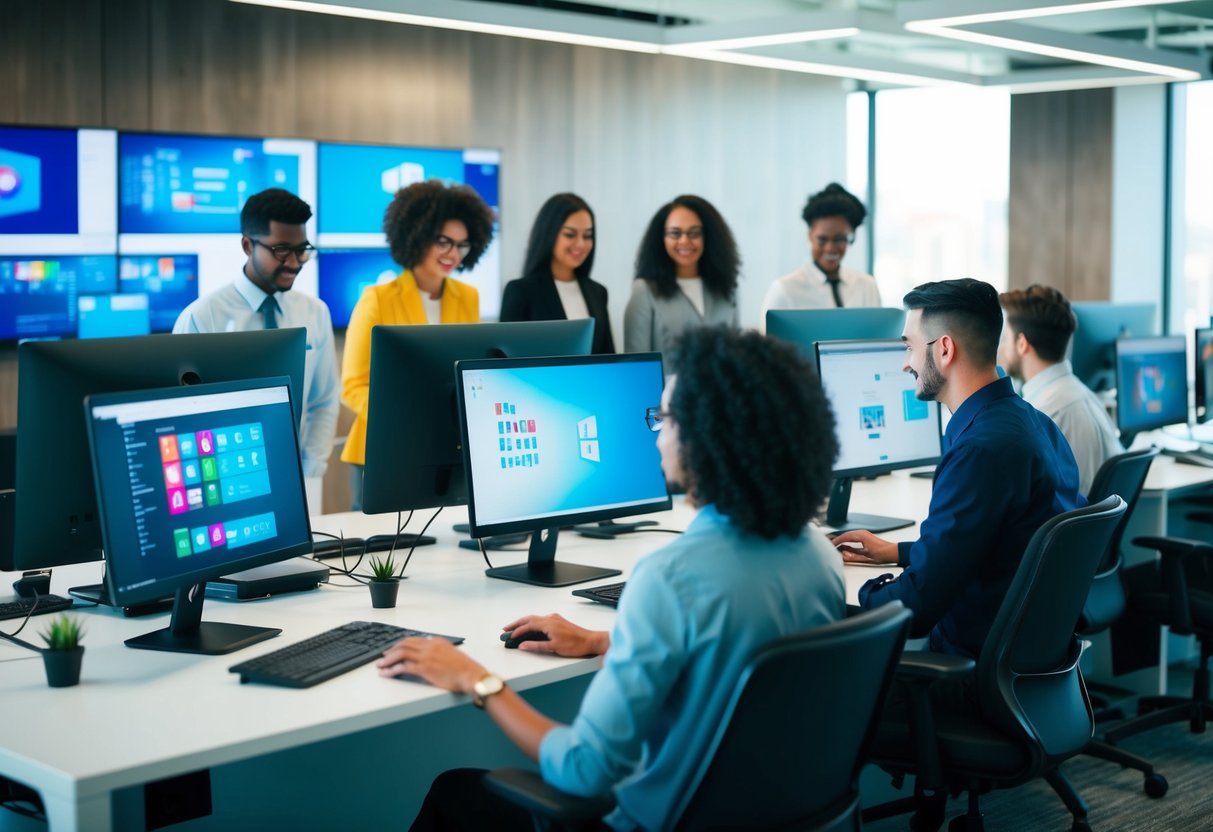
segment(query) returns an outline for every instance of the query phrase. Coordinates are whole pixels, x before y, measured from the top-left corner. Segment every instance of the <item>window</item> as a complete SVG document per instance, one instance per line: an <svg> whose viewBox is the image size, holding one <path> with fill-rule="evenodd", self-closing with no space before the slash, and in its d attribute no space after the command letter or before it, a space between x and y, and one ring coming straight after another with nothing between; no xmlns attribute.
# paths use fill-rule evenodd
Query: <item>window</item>
<svg viewBox="0 0 1213 832"><path fill-rule="evenodd" d="M1170 289L1171 331L1185 333L1190 339L1195 328L1209 326L1213 308L1213 192L1208 185L1213 179L1213 145L1208 140L1213 134L1213 80L1176 85L1173 92L1172 203Z"/></svg>

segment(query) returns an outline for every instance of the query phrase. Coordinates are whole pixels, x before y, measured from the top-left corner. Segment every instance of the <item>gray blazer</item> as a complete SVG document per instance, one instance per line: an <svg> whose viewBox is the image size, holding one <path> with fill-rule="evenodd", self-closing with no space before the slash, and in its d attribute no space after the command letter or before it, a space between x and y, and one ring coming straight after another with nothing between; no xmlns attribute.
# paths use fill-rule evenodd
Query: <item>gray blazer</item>
<svg viewBox="0 0 1213 832"><path fill-rule="evenodd" d="M624 352L668 351L677 337L690 328L707 325L726 324L735 329L739 328L739 314L735 294L732 300L727 300L704 288L704 313L702 317L688 297L680 291L669 298L657 297L645 279L639 278L633 281L632 291L624 314Z"/></svg>

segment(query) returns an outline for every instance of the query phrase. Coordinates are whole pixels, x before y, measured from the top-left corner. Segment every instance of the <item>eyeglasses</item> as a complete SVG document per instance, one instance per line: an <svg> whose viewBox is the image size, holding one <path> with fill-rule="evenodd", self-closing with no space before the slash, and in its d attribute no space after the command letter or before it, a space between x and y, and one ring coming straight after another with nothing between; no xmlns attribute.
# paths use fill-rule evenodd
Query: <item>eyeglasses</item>
<svg viewBox="0 0 1213 832"><path fill-rule="evenodd" d="M846 246L855 242L855 234L849 235L819 236L813 238L815 243L822 248L832 244L835 246Z"/></svg>
<svg viewBox="0 0 1213 832"><path fill-rule="evenodd" d="M704 233L702 227L696 226L685 230L678 228L670 228L665 230L664 235L666 239L677 241L684 236L689 240L694 241L701 239Z"/></svg>
<svg viewBox="0 0 1213 832"><path fill-rule="evenodd" d="M646 422L650 431L657 432L661 430L665 420L669 418L669 414L661 410L659 406L646 408L645 417Z"/></svg>
<svg viewBox="0 0 1213 832"><path fill-rule="evenodd" d="M472 247L471 241L465 240L458 242L444 235L440 235L435 238L433 245L439 253L444 254L449 252L453 248L457 249L461 258L467 256Z"/></svg>
<svg viewBox="0 0 1213 832"><path fill-rule="evenodd" d="M925 350L937 342L941 336L924 344L922 348ZM907 354L914 351L914 349L909 342L905 342L905 350Z"/></svg>
<svg viewBox="0 0 1213 832"><path fill-rule="evenodd" d="M286 263L289 257L293 253L300 264L307 262L313 256L318 253L318 249L309 243L296 246L282 244L268 245L256 239L249 237L254 246L260 246L268 250L275 259L282 263Z"/></svg>

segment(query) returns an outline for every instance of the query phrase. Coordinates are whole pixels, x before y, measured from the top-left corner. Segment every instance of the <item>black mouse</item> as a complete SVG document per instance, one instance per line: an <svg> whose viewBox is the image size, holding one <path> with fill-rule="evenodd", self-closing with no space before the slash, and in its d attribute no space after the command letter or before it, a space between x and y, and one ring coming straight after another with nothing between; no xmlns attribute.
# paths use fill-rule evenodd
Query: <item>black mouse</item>
<svg viewBox="0 0 1213 832"><path fill-rule="evenodd" d="M517 649L522 642L529 641L549 641L548 635L540 631L529 631L515 638L508 632L503 632L500 637L507 649Z"/></svg>

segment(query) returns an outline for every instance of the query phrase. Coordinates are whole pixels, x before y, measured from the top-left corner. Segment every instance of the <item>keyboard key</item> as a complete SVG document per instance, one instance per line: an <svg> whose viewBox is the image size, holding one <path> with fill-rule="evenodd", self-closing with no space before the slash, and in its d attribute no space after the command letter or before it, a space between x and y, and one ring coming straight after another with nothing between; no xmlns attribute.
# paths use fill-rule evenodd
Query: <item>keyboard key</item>
<svg viewBox="0 0 1213 832"><path fill-rule="evenodd" d="M0 620L25 618L33 608L33 615L40 615L59 611L71 608L74 604L72 599L56 595L45 594L35 598L18 598L11 601L0 602Z"/></svg>

